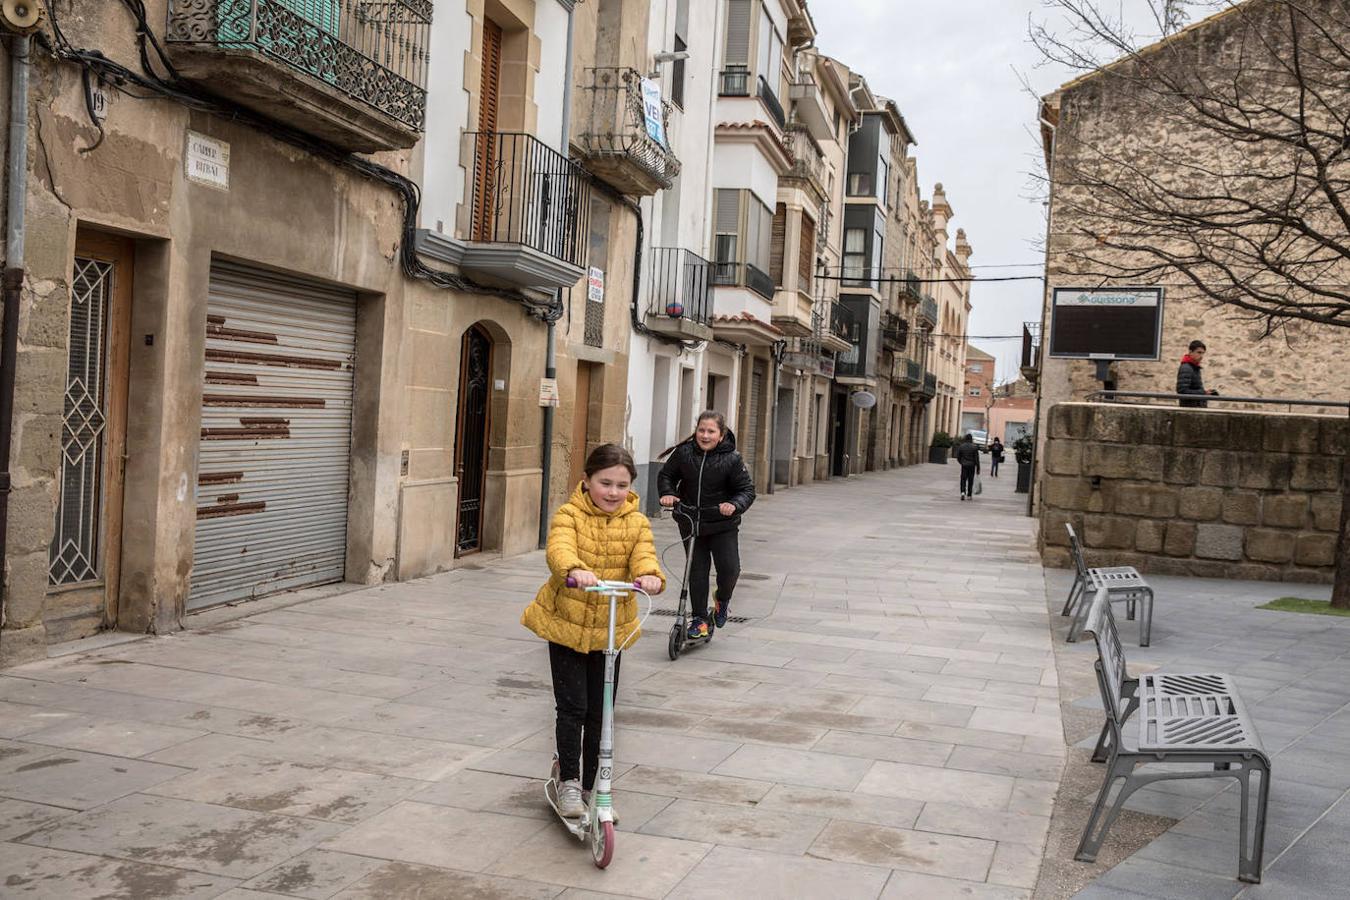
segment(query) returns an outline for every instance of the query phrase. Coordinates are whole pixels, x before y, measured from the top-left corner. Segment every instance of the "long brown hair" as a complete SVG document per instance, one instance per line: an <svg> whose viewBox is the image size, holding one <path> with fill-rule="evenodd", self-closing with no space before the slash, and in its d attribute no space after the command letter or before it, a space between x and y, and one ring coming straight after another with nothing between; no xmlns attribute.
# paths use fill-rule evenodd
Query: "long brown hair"
<svg viewBox="0 0 1350 900"><path fill-rule="evenodd" d="M631 454L626 448L614 443L606 443L597 447L588 455L583 470L586 477L590 478L603 469L619 466L626 468L635 481L638 476L637 468Z"/></svg>
<svg viewBox="0 0 1350 900"><path fill-rule="evenodd" d="M708 420L715 420L724 438L728 431L725 418L723 414L714 410L705 410L699 414L694 432L687 438L668 448L658 456L658 460L664 460L681 444L695 440L697 432L697 426Z"/></svg>

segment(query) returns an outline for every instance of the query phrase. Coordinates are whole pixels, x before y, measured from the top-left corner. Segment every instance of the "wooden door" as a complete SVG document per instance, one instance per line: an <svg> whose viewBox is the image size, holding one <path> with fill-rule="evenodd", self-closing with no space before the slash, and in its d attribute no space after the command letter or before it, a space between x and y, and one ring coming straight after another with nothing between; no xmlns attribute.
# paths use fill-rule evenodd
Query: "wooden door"
<svg viewBox="0 0 1350 900"><path fill-rule="evenodd" d="M490 397L492 366L492 346L490 338L482 328L476 325L466 331L462 343L456 442L456 470L459 492L456 557L482 549L483 502L486 484L490 419Z"/></svg>
<svg viewBox="0 0 1350 900"><path fill-rule="evenodd" d="M49 637L56 641L78 638L115 625L117 621L126 444L128 365L134 243L128 239L85 231L78 233L72 273L60 461L58 467L58 500L53 538L49 553L49 597L45 615Z"/></svg>
<svg viewBox="0 0 1350 900"><path fill-rule="evenodd" d="M588 451L588 438L590 427L590 401L593 365L588 363L578 363L577 368L576 388L573 409L573 422L571 442L571 463L569 493L577 486L584 474L584 466Z"/></svg>
<svg viewBox="0 0 1350 900"><path fill-rule="evenodd" d="M496 192L494 188L497 156L496 135L498 128L502 43L502 30L494 21L485 18L483 26L482 68L480 85L477 146L475 150L475 161L473 223L473 239L484 242L493 240L494 224L493 210Z"/></svg>

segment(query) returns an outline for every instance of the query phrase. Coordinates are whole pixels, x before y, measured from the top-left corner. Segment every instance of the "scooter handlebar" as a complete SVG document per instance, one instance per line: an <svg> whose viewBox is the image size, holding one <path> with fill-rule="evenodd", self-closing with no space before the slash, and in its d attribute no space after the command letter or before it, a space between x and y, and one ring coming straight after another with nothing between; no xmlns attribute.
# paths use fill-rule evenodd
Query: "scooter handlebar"
<svg viewBox="0 0 1350 900"><path fill-rule="evenodd" d="M584 590L600 591L609 590L622 590L627 591L636 590L640 590L640 586L635 582L630 584L625 582L613 581L599 581L597 585ZM579 586L575 578L568 577L565 582L567 588L578 588Z"/></svg>

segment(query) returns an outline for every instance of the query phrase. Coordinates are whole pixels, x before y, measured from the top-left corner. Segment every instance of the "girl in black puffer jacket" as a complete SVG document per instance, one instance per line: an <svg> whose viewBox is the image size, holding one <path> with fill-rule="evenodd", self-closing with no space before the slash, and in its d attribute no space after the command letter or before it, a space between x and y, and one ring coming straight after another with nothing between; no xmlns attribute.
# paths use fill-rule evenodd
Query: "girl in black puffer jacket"
<svg viewBox="0 0 1350 900"><path fill-rule="evenodd" d="M694 435L662 454L668 457L657 479L661 505L672 508L678 501L688 507L688 516L677 515L677 522L691 557L689 568L689 587L693 616L688 632L691 639L708 635L708 597L710 569L715 565L717 582L714 618L717 627L725 626L729 606L740 571L738 532L741 516L755 500L754 484L720 412L706 411L700 414ZM697 523L697 537L689 541Z"/></svg>

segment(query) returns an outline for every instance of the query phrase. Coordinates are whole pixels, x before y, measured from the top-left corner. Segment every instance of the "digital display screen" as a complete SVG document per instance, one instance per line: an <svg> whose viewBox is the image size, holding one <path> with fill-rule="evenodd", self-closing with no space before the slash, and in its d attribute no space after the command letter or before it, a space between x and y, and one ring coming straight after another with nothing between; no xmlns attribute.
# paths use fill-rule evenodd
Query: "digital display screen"
<svg viewBox="0 0 1350 900"><path fill-rule="evenodd" d="M1063 358L1105 358L1154 360L1159 358L1163 301L1162 288L1054 288L1052 296L1051 333L1049 356Z"/></svg>

